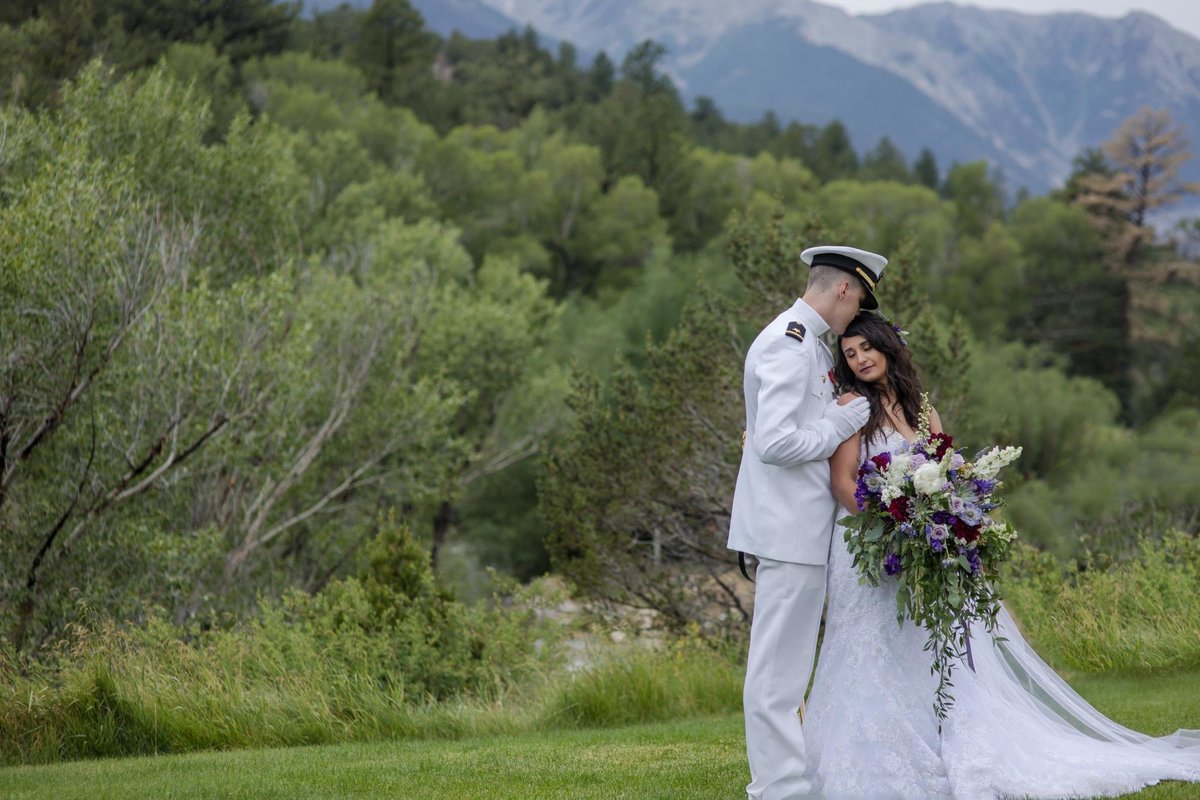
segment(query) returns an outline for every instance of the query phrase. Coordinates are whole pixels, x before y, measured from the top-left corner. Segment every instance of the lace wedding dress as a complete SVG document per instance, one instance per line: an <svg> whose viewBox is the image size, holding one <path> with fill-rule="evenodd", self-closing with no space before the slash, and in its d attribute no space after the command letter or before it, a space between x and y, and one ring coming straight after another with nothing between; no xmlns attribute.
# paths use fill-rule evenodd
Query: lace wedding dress
<svg viewBox="0 0 1200 800"><path fill-rule="evenodd" d="M926 631L907 620L901 628L896 621L895 584L885 581L879 588L860 585L839 526L834 532L828 569L826 628L803 727L811 777L822 798L840 799L971 800L990 798L1082 798L1120 795L1166 779L1200 780L1200 730L1184 730L1156 739L1125 728L1098 713L1049 668L1024 640L1011 617L1002 610L997 633L1009 641L998 643L980 625L972 629L973 672L965 665L956 665L952 676L954 703L939 735L933 702L936 679L931 673ZM894 431L862 454L864 458L896 446L904 440Z"/></svg>

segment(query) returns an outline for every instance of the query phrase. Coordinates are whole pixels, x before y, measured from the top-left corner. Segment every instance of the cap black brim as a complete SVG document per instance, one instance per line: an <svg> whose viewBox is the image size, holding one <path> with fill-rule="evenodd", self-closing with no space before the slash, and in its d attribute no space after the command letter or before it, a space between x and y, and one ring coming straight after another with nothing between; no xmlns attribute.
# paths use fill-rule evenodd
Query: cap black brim
<svg viewBox="0 0 1200 800"><path fill-rule="evenodd" d="M858 270L864 269L858 262L842 257L832 258L826 254L813 259L811 267L826 266L838 269L855 278L863 288L865 295L860 307L866 310L878 310L878 302L873 293L872 287L863 279Z"/></svg>

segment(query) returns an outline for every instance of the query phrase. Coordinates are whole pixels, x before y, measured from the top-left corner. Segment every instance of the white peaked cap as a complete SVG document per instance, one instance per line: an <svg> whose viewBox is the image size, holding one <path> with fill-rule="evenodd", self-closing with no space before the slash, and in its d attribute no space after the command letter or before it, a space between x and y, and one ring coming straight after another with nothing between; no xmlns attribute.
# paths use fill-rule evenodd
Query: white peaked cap
<svg viewBox="0 0 1200 800"><path fill-rule="evenodd" d="M808 266L830 266L856 276L865 288L867 294L860 307L869 310L878 309L878 302L875 297L874 291L888 260L879 254L848 246L833 246L823 245L807 248L801 254L801 260Z"/></svg>

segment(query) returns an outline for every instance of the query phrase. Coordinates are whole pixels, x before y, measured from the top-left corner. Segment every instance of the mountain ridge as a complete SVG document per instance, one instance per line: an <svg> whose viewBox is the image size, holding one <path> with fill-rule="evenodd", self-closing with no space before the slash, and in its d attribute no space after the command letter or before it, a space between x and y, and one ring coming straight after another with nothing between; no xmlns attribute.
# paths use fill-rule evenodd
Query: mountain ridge
<svg viewBox="0 0 1200 800"><path fill-rule="evenodd" d="M821 124L831 117L843 119L859 151L874 145L879 131L885 131L910 158L927 145L944 161L986 158L1020 184L1041 192L1065 180L1075 154L1108 139L1120 121L1145 105L1168 108L1193 139L1200 131L1200 41L1147 12L1132 12L1116 20L1073 11L1037 15L941 2L876 14L855 15L812 0L744 0L737 4L705 0L637 0L616 4L593 0L481 0L512 19L591 51L606 50L616 61L637 42L650 37L668 46L666 68L687 98L708 95L733 118L749 121L772 109L782 119ZM815 48L841 52L845 73L825 77L834 87L818 90L803 86L788 94L771 73L808 60ZM898 84L880 79L877 89L861 79L872 70L898 78L920 95L882 126L861 110L888 106ZM920 138L926 120L938 120L939 137ZM837 109L825 109L814 98L839 102ZM747 60L758 65L753 76L744 67ZM838 91L843 82L855 91ZM800 84L805 74L791 75Z"/></svg>

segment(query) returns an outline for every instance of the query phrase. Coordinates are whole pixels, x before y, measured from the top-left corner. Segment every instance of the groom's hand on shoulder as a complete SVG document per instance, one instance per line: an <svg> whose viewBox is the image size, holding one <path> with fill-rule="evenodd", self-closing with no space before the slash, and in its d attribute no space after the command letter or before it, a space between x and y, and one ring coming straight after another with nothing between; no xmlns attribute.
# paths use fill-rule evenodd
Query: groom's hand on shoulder
<svg viewBox="0 0 1200 800"><path fill-rule="evenodd" d="M864 426L869 418L870 410L869 401L864 397L851 392L841 395L836 401L830 402L826 409L824 416L832 421L839 439L844 440L850 437Z"/></svg>

